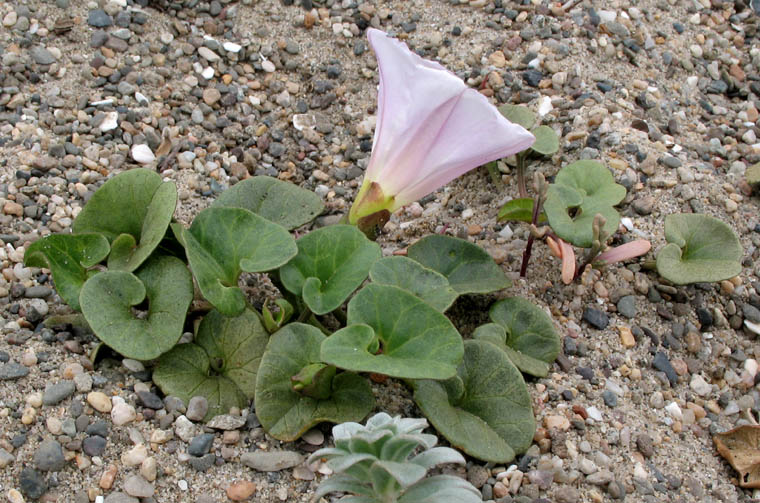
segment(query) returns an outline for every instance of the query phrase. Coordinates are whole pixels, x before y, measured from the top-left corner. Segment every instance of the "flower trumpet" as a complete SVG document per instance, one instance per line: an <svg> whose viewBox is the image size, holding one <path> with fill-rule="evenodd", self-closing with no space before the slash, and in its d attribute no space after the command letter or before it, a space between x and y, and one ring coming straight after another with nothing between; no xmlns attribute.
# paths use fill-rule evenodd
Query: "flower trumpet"
<svg viewBox="0 0 760 503"><path fill-rule="evenodd" d="M380 78L376 125L371 156L362 185L350 210L348 220L354 225L361 219L380 212L392 212L434 191L460 175L487 162L514 154L531 146L536 139L531 133L504 118L485 96L470 88L459 78L437 63L423 59L401 42L376 29L368 29L368 40L377 57Z"/></svg>

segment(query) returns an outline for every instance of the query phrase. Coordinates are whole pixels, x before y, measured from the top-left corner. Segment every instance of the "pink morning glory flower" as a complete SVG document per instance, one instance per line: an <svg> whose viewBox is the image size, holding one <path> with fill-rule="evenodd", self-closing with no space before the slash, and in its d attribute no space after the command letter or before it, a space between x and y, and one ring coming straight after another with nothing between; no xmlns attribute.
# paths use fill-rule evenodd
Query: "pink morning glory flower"
<svg viewBox="0 0 760 503"><path fill-rule="evenodd" d="M368 29L368 38L377 58L380 77L376 125L371 156L361 188L349 213L349 221L354 224L361 218L383 210L391 212L423 197L470 170L490 161L511 155L530 147L536 139L531 133L504 118L485 96L470 88L458 77L437 63L423 59L413 52L403 43L376 29Z"/></svg>

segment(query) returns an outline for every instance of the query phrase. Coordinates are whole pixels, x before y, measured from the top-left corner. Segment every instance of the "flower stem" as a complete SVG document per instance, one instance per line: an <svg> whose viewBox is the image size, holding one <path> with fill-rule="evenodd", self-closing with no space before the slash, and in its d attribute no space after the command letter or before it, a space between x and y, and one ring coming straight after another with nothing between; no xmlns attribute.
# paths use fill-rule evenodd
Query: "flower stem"
<svg viewBox="0 0 760 503"><path fill-rule="evenodd" d="M520 277L525 277L527 273L527 268L532 252L532 248L534 240L532 232L529 237L524 252L520 272ZM542 204L542 198L539 193L533 201L532 225L537 226ZM523 184L524 186L524 179Z"/></svg>
<svg viewBox="0 0 760 503"><path fill-rule="evenodd" d="M516 158L517 160L517 177L519 196L521 198L527 198L528 196L526 182L526 167L525 154L521 152L517 154Z"/></svg>

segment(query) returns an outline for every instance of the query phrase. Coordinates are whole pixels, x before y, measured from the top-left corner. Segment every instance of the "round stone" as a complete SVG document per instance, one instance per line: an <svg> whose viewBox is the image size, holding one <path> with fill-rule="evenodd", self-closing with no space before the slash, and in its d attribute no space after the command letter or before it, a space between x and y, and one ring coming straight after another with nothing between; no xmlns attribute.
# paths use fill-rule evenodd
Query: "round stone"
<svg viewBox="0 0 760 503"><path fill-rule="evenodd" d="M252 496L256 489L256 485L250 481L236 481L227 488L226 493L228 498L233 501L243 501L247 500Z"/></svg>
<svg viewBox="0 0 760 503"><path fill-rule="evenodd" d="M61 446L56 440L48 439L41 443L35 452L34 457L34 463L37 469L44 471L60 471L65 465L65 460Z"/></svg>
<svg viewBox="0 0 760 503"><path fill-rule="evenodd" d="M111 412L112 408L112 404L110 399L104 392L95 391L88 393L87 397L87 401L89 405L99 412L103 413L107 413Z"/></svg>

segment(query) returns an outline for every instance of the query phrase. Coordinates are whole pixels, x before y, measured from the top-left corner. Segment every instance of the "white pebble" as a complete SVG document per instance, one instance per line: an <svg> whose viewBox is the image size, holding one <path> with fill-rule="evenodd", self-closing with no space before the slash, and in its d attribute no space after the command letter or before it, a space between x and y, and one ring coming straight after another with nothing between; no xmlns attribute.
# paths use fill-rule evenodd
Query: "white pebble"
<svg viewBox="0 0 760 503"><path fill-rule="evenodd" d="M693 391L699 395L703 397L709 395L712 391L712 386L704 380L704 378L698 374L695 374L692 378L690 382L690 386Z"/></svg>
<svg viewBox="0 0 760 503"><path fill-rule="evenodd" d="M122 401L118 403L115 399L119 397L114 397L114 404L111 413L112 420L115 425L120 426L128 423L136 419L136 412L133 406L127 404Z"/></svg>
<svg viewBox="0 0 760 503"><path fill-rule="evenodd" d="M149 146L145 144L141 144L137 145L133 145L131 151L131 155L133 159L137 162L141 164L152 164L155 160L155 156Z"/></svg>
<svg viewBox="0 0 760 503"><path fill-rule="evenodd" d="M553 106L551 101L551 97L547 96L544 96L539 99L538 110L538 114L542 117L546 115L553 110Z"/></svg>
<svg viewBox="0 0 760 503"><path fill-rule="evenodd" d="M665 406L665 409L670 415L674 419L680 421L683 417L681 408L679 406L676 402L672 402Z"/></svg>
<svg viewBox="0 0 760 503"><path fill-rule="evenodd" d="M499 236L507 240L511 239L514 233L510 227L509 225L505 225L499 233L498 232Z"/></svg>
<svg viewBox="0 0 760 503"><path fill-rule="evenodd" d="M109 131L118 128L118 112L112 111L105 114L106 116L100 126L100 130L103 132Z"/></svg>
<svg viewBox="0 0 760 503"><path fill-rule="evenodd" d="M242 48L242 46L238 44L231 42L223 42L223 47L226 51L234 53L239 53Z"/></svg>
<svg viewBox="0 0 760 503"><path fill-rule="evenodd" d="M179 480L177 484L178 484L179 489L183 491L187 491L188 489L188 484L186 480L182 479L183 480Z"/></svg>
<svg viewBox="0 0 760 503"><path fill-rule="evenodd" d="M754 378L757 373L758 369L758 362L754 359L747 359L744 363L744 369Z"/></svg>
<svg viewBox="0 0 760 503"><path fill-rule="evenodd" d="M596 407L595 406L591 406L586 409L589 418L594 420L595 421L602 421L603 417L600 410Z"/></svg>

